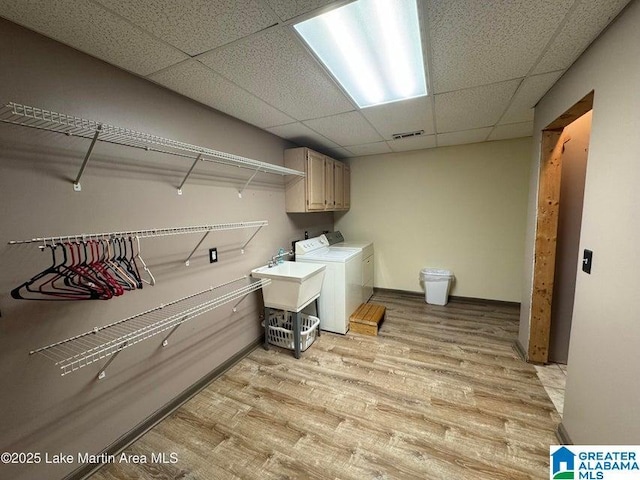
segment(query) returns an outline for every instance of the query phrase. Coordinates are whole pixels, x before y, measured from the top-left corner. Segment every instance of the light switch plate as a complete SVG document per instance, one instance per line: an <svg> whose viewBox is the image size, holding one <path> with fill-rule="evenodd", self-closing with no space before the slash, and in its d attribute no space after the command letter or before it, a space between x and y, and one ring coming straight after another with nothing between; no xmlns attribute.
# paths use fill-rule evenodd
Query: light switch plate
<svg viewBox="0 0 640 480"><path fill-rule="evenodd" d="M583 258L582 269L585 273L590 274L591 272L593 253L591 250L585 249L583 254Z"/></svg>
<svg viewBox="0 0 640 480"><path fill-rule="evenodd" d="M210 263L215 263L218 261L217 248L210 248L209 251L209 255Z"/></svg>

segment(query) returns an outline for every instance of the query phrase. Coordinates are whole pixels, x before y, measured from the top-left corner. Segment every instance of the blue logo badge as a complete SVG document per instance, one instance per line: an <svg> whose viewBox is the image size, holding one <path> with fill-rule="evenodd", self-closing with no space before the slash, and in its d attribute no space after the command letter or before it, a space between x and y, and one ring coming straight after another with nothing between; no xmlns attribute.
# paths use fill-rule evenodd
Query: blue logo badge
<svg viewBox="0 0 640 480"><path fill-rule="evenodd" d="M574 473L575 469L574 464L575 454L567 448L563 446L551 454L552 460L552 479L569 479L573 480L575 478Z"/></svg>

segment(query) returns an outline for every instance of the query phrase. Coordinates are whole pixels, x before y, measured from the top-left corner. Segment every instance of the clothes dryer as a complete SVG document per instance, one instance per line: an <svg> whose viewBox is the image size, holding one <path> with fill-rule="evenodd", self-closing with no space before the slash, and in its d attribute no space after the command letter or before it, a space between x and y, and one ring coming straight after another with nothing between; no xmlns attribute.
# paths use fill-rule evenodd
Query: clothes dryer
<svg viewBox="0 0 640 480"><path fill-rule="evenodd" d="M357 249L362 252L362 303L367 303L373 294L374 274L374 244L370 241L345 241L343 234L339 231L334 231L323 235L331 247Z"/></svg>
<svg viewBox="0 0 640 480"><path fill-rule="evenodd" d="M319 307L320 329L341 334L346 334L349 328L349 318L362 302L362 253L360 249L330 247L326 238L321 236L297 242L295 250L297 262L317 263L326 265L325 276L319 299Z"/></svg>

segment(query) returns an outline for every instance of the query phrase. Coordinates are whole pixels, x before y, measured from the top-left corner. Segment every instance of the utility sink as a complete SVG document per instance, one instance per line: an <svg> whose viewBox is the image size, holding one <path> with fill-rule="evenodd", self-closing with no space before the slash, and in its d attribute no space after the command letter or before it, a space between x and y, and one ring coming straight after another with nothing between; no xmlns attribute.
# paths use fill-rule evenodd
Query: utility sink
<svg viewBox="0 0 640 480"><path fill-rule="evenodd" d="M299 311L315 299L319 297L325 273L326 265L285 261L272 267L266 266L259 267L251 271L251 276L257 278L266 278L271 280L270 284L262 288L265 307L295 312Z"/></svg>

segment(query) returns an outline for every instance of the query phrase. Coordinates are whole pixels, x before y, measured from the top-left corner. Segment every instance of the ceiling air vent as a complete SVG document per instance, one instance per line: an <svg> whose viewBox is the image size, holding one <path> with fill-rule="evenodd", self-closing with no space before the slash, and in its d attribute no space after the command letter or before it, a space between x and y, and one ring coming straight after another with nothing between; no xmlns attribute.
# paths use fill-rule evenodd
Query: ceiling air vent
<svg viewBox="0 0 640 480"><path fill-rule="evenodd" d="M392 138L395 140L419 136L421 136L425 133L424 130L420 130L412 132L396 133L392 134Z"/></svg>

